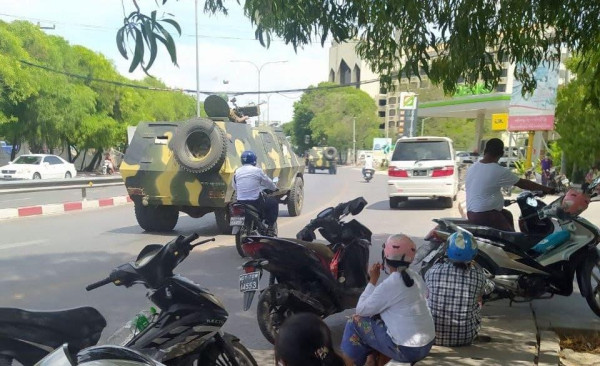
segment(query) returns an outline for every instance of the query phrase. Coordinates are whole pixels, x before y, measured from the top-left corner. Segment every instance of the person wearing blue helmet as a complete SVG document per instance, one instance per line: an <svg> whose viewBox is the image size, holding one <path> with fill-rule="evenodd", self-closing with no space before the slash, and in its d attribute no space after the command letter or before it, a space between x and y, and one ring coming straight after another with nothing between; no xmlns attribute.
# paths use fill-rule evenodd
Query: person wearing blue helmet
<svg viewBox="0 0 600 366"><path fill-rule="evenodd" d="M274 226L277 220L278 214L278 201L273 197L265 197L261 196L262 190L267 189L274 191L278 189L276 185L260 168L256 167L257 159L256 154L252 151L248 150L241 153L241 158L242 166L235 171L233 182L234 189L235 189L238 202L251 205L258 208L264 214L264 219L269 227L270 232L274 235Z"/></svg>
<svg viewBox="0 0 600 366"><path fill-rule="evenodd" d="M454 232L448 239L447 252L448 261L434 264L425 275L425 280L429 292L427 302L434 320L436 337L435 344L449 347L470 345L476 338L481 327L481 302L486 280L483 270L478 266L472 264L477 252L477 243L471 234L465 231Z"/></svg>

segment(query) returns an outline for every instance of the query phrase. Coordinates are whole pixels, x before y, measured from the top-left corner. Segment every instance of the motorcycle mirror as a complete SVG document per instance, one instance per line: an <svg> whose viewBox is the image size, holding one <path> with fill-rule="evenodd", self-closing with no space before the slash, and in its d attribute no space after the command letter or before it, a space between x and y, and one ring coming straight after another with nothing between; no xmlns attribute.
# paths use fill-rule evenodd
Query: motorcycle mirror
<svg viewBox="0 0 600 366"><path fill-rule="evenodd" d="M363 197L359 197L352 201L348 207L350 212L352 215L356 215L360 213L364 208L366 206L367 202Z"/></svg>
<svg viewBox="0 0 600 366"><path fill-rule="evenodd" d="M533 207L537 207L538 206L538 202L535 198L531 197L527 198L526 202L529 206Z"/></svg>

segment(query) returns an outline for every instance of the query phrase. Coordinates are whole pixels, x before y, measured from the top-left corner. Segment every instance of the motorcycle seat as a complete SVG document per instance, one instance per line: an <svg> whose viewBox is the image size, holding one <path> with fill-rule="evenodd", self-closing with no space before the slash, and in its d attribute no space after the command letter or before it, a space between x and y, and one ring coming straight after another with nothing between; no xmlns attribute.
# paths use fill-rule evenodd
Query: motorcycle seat
<svg viewBox="0 0 600 366"><path fill-rule="evenodd" d="M439 219L439 221L448 222L455 223L453 224L460 225L465 225L470 223L470 221L469 220L465 218L447 217L448 218L443 218Z"/></svg>
<svg viewBox="0 0 600 366"><path fill-rule="evenodd" d="M73 309L57 311L31 311L14 308L0 308L0 355L11 357L20 361L24 360L28 364L35 364L40 358L45 356L44 351L49 352L68 342L70 351L76 352L87 347L93 346L97 343L106 324L104 317L95 309L91 307L81 307ZM31 358L34 362L27 362Z"/></svg>
<svg viewBox="0 0 600 366"><path fill-rule="evenodd" d="M539 237L517 232L509 232L483 226L469 226L471 227L462 226L471 232L474 236L486 238L492 240L499 240L503 242L514 246L524 251L527 251L537 244L541 240Z"/></svg>
<svg viewBox="0 0 600 366"><path fill-rule="evenodd" d="M296 239L285 239L287 240L303 246L313 251L320 257L324 259L329 263L334 258L334 252L330 249L328 245L316 242L309 242Z"/></svg>

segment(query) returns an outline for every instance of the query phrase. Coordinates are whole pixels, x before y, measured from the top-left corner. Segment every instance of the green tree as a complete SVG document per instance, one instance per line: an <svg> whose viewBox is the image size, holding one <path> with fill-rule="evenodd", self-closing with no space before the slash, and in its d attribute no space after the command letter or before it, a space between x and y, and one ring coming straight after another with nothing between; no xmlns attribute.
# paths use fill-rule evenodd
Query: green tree
<svg viewBox="0 0 600 366"><path fill-rule="evenodd" d="M597 162L600 157L600 108L594 103L589 103L589 88L598 71L592 68L582 68L578 66L587 60L580 58L576 58L568 61L568 66L571 71L575 72L577 77L568 84L559 88L557 99L556 118L556 131L562 136L558 141L558 145L565 153L570 163L581 168L585 168Z"/></svg>
<svg viewBox="0 0 600 366"><path fill-rule="evenodd" d="M352 87L338 88L326 88L335 85L331 83L320 83L318 88L313 88L303 94L302 98L294 106L294 117L290 129L293 133L293 143L297 146L299 151L304 151L312 146L323 144L336 147L340 152L352 147L353 127L354 119L356 119L356 131L357 149L365 149L371 146L373 138L379 136L378 121L376 114L376 107L372 98L365 92ZM309 143L305 142L305 136L311 136Z"/></svg>
<svg viewBox="0 0 600 366"><path fill-rule="evenodd" d="M99 82L94 79L105 79L159 89L166 89L164 83L151 77L138 82L126 79L117 72L111 62L103 56L81 46L71 46L63 38L47 35L31 23L18 21L10 23L0 22L0 136L16 147L27 142L33 152L67 148L69 160L73 161L78 155L71 156L71 151L83 152L93 149L98 157L107 148L126 144L126 125L136 125L141 121L181 121L189 118L195 114L195 99L178 92L142 90ZM47 68L43 69L25 65L21 61L29 62ZM65 74L77 74L84 78L69 77ZM92 169L98 159L94 159L88 168Z"/></svg>
<svg viewBox="0 0 600 366"><path fill-rule="evenodd" d="M279 37L296 49L319 39L323 46L329 38L337 42L359 38L358 53L382 77L382 81L389 86L393 79L406 75L418 75L420 67L434 83L441 84L447 93L452 95L461 76L472 86L482 79L486 86L494 87L501 77L502 61L506 59L518 65L514 76L523 82L525 92L533 90L537 86L532 73L542 61L560 59L560 48L565 45L573 50L584 53L595 49L600 37L600 7L597 1L583 0L550 1L542 0L483 1L479 0L405 0L401 1L373 0L324 1L320 0L286 1L282 0L246 0L241 3L246 15L256 28L255 36L267 48L274 37ZM119 32L127 30L137 50L148 46L151 55L156 53L159 45L155 42L168 33L160 24L155 12L148 16L131 0L136 9L125 19L125 25ZM204 12L228 14L224 0L205 0ZM595 98L600 97L600 76L591 80ZM600 65L600 56L588 59L591 67ZM167 42L170 55L174 53L174 43ZM122 38L116 37L119 50L123 47ZM139 59L134 57L131 64L134 69ZM432 53L438 56L432 60ZM162 0L163 5L169 0Z"/></svg>

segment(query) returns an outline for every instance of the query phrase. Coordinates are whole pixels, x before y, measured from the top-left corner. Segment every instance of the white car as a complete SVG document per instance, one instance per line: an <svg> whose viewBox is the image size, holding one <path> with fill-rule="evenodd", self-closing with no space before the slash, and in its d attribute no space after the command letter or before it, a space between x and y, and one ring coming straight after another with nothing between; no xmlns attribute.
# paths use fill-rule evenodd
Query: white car
<svg viewBox="0 0 600 366"><path fill-rule="evenodd" d="M478 154L472 152L458 151L460 152L456 152L456 162L460 164L470 164L475 162L479 160L479 158Z"/></svg>
<svg viewBox="0 0 600 366"><path fill-rule="evenodd" d="M388 191L390 208L395 208L400 202L405 201L410 197L425 197L441 199L446 208L451 208L458 192L458 173L457 164L454 158L454 152L452 142L448 137L416 137L414 138L402 138L397 141L395 149L390 161L388 171Z"/></svg>
<svg viewBox="0 0 600 366"><path fill-rule="evenodd" d="M54 179L63 178L68 179L76 176L76 170L74 164L69 163L60 157L54 155L38 154L28 154L20 156L12 162L7 165L0 167L0 178L5 179Z"/></svg>

